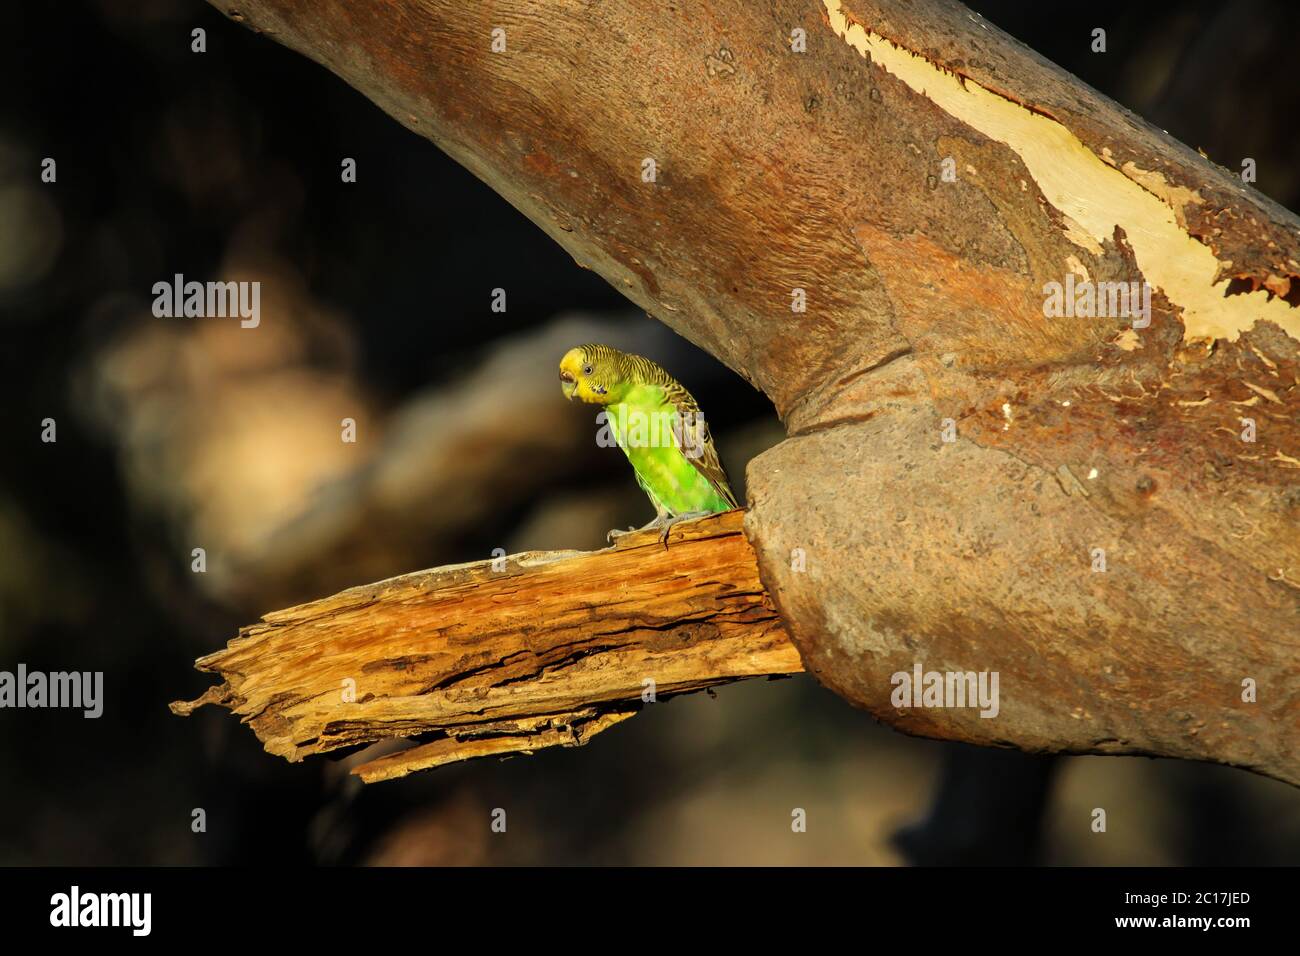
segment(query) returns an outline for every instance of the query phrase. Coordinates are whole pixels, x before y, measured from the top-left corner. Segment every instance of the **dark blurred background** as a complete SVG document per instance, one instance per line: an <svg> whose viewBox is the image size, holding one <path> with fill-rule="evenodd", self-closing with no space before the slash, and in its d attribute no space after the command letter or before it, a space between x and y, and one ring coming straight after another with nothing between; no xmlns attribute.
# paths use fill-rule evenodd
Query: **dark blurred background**
<svg viewBox="0 0 1300 956"><path fill-rule="evenodd" d="M264 753L249 730L213 707L181 720L165 707L208 686L191 664L266 611L404 571L528 548L600 547L606 530L651 517L622 456L593 446L588 418L562 402L553 370L567 347L596 338L652 355L700 398L736 486L748 459L782 437L769 402L725 368L637 310L476 179L323 69L191 0L12 4L0 51L0 669L105 671L105 715L91 721L70 710L0 710L0 864L431 863L988 863L1173 864L1300 863L1300 791L1229 768L1136 758L1043 758L907 738L878 725L807 678L742 684L661 704L580 749L447 768L364 789L347 775L348 758L289 765ZM1300 200L1300 142L1290 125L1300 103L1292 50L1300 21L1293 2L973 4L990 21L1230 170L1254 157L1261 190L1294 210ZM153 318L151 287L181 272L190 280L260 279L262 325L243 331L234 320ZM492 808L508 809L509 834L489 832ZM1107 808L1108 833L1091 833L1091 808ZM341 418L357 420L358 442L340 442ZM1091 53L1092 28L1107 29L1107 53ZM357 160L357 183L340 182L342 158ZM793 807L807 810L807 833L790 832ZM44 418L57 420L57 444L39 440ZM57 160L57 182L40 182L43 158ZM493 288L506 289L507 312L489 310ZM206 549L207 572L190 571L194 547ZM207 52L190 52L194 28L206 29ZM207 832L191 832L193 809L206 810Z"/></svg>

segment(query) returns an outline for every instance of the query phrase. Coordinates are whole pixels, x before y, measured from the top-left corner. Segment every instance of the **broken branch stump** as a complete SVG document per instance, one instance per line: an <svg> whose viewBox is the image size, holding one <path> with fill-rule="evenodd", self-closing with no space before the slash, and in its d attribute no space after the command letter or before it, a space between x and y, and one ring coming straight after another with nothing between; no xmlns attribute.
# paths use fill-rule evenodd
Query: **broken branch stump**
<svg viewBox="0 0 1300 956"><path fill-rule="evenodd" d="M640 710L648 687L658 699L747 678L798 673L803 666L758 578L755 555L742 530L743 511L675 526L665 550L654 531L626 535L615 547L597 552L535 552L406 574L267 615L244 629L225 649L197 660L196 667L224 679L194 701L172 703L172 711L185 716L204 704L224 705L250 725L268 752L295 762L312 754L389 739L431 735L414 747L364 763L353 771L368 783L478 756L526 753L552 745L575 746Z"/></svg>

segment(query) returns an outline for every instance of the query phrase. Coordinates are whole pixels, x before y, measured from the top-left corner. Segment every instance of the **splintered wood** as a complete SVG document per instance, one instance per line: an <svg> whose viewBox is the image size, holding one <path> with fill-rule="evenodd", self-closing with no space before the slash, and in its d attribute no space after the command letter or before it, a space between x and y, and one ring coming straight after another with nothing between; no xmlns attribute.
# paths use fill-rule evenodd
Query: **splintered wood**
<svg viewBox="0 0 1300 956"><path fill-rule="evenodd" d="M654 531L624 536L615 547L597 552L536 552L407 574L268 615L195 665L224 679L196 700L171 704L173 712L184 715L205 704L225 706L248 723L269 752L295 762L308 755L389 739L421 737L416 745L362 764L352 770L368 783L474 757L526 753L549 746L576 746L640 710L652 691L656 700L750 677L793 674L804 668L758 578L755 556L742 531L742 511L675 526L665 550Z"/></svg>

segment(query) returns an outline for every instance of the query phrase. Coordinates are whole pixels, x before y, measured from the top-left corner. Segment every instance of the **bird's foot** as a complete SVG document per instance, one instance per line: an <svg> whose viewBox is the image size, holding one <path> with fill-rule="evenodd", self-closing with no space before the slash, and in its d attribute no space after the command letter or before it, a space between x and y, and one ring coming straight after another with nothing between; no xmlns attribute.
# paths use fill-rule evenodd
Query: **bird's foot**
<svg viewBox="0 0 1300 956"><path fill-rule="evenodd" d="M667 540L671 529L678 523L711 516L714 512L699 511L673 515L662 514L640 528L630 528L626 530L612 529L607 534L607 541L611 543L624 536L651 530L656 530L660 531L659 538L666 551L668 547Z"/></svg>
<svg viewBox="0 0 1300 956"><path fill-rule="evenodd" d="M681 522L694 520L710 516L714 512L699 511L695 512L688 512L673 516L659 516L649 527L656 526L660 528L660 540L665 550L668 550L668 537L672 527Z"/></svg>

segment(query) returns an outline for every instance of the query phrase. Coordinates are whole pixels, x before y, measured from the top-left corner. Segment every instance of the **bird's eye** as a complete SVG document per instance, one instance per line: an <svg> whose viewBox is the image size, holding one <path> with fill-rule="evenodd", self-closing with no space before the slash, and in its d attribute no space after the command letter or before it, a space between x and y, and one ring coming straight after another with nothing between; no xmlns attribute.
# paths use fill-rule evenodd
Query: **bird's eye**
<svg viewBox="0 0 1300 956"><path fill-rule="evenodd" d="M584 365L582 370L584 375L592 375L594 370L591 364Z"/></svg>

